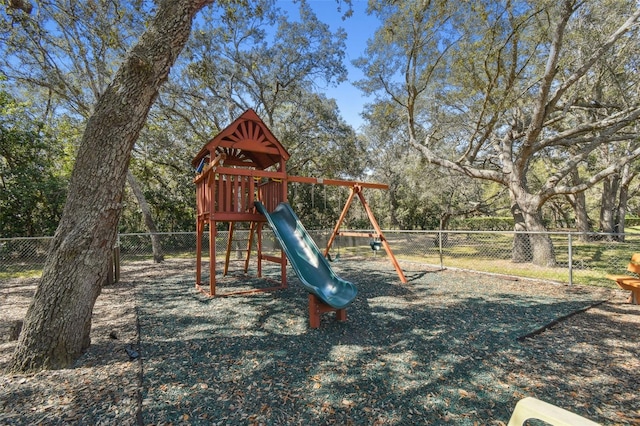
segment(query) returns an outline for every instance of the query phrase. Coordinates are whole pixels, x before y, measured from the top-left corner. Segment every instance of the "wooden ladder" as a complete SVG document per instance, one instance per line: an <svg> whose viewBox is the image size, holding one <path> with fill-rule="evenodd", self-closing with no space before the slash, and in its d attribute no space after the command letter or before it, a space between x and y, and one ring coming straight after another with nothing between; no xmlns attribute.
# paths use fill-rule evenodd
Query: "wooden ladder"
<svg viewBox="0 0 640 426"><path fill-rule="evenodd" d="M255 234L257 226L257 222L250 222L250 226L248 238L244 240L236 241L239 242L244 242L246 243L244 263L244 273L248 272L250 258ZM228 272L231 254L233 250L233 238L235 227L235 222L230 222L228 236L223 275L226 276Z"/></svg>

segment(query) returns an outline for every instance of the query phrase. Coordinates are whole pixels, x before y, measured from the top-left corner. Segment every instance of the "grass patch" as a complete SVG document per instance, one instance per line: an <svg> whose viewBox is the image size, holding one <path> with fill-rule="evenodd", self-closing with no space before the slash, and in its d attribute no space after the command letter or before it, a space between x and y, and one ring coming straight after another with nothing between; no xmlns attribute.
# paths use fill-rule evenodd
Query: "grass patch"
<svg viewBox="0 0 640 426"><path fill-rule="evenodd" d="M25 278L39 278L42 274L42 268L38 269L18 270L10 271L12 270L6 271L0 271L0 280L8 279Z"/></svg>
<svg viewBox="0 0 640 426"><path fill-rule="evenodd" d="M567 267L563 266L553 267L542 267L534 265L530 263L514 263L508 260L488 258L448 257L443 257L443 266L446 268L457 268L505 275L526 278L569 283L569 271ZM572 282L576 284L602 287L615 288L615 284L606 278L607 273L605 271L596 269L573 269ZM440 265L440 258L436 256L404 256L398 256L399 259L413 262Z"/></svg>

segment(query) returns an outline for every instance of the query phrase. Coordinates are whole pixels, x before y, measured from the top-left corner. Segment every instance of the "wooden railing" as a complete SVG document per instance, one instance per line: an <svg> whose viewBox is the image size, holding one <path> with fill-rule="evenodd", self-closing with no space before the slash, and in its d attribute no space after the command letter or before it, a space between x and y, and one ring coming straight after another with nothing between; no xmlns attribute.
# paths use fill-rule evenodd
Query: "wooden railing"
<svg viewBox="0 0 640 426"><path fill-rule="evenodd" d="M259 200L263 202L269 211L273 210L279 202L284 201L286 190L286 176L284 172L279 172L223 167L217 167L205 171L194 179L196 186L197 212L198 218L203 220L210 219L222 221L252 221L261 215L254 214L254 201Z"/></svg>

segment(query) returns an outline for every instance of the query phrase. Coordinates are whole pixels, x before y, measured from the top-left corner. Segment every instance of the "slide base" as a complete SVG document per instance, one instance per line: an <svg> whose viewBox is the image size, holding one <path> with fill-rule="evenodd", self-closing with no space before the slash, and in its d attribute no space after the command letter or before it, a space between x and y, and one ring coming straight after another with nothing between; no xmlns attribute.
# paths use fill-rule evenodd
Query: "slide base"
<svg viewBox="0 0 640 426"><path fill-rule="evenodd" d="M319 328L320 324L320 317L322 313L331 312L336 311L336 320L342 322L347 320L346 308L338 309L332 307L328 305L323 302L315 295L310 293L308 296L309 300L309 314L310 328Z"/></svg>

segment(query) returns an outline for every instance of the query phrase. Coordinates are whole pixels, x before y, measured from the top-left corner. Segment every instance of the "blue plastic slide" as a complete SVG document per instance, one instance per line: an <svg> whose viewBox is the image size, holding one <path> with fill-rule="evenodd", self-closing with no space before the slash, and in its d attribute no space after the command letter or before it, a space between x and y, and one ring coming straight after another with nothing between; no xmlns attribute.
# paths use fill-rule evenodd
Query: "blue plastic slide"
<svg viewBox="0 0 640 426"><path fill-rule="evenodd" d="M356 298L357 290L353 284L338 277L334 272L311 237L307 232L289 204L284 202L279 204L272 213L268 213L264 205L256 200L255 205L258 211L266 217L290 263L305 288L325 303L335 309L344 309Z"/></svg>

